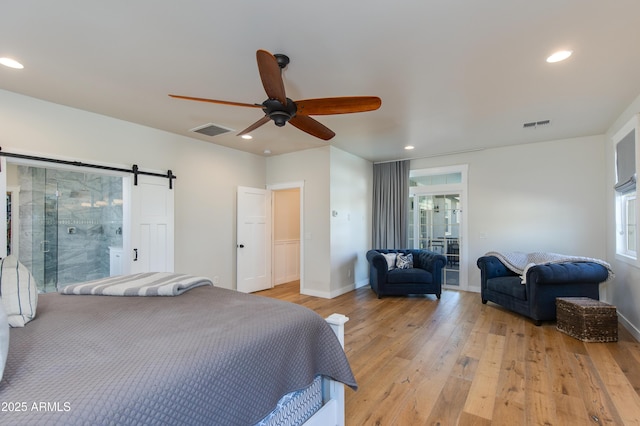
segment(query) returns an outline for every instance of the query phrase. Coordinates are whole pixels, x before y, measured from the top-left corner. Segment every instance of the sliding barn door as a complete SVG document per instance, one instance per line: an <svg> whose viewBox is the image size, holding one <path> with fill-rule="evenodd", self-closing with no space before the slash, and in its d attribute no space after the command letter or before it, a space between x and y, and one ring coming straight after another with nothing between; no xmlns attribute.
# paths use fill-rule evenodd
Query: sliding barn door
<svg viewBox="0 0 640 426"><path fill-rule="evenodd" d="M175 181L173 189L169 189L169 179L150 176L138 175L138 185L132 185L131 200L132 216L131 234L130 273L149 272L174 272L174 201Z"/></svg>

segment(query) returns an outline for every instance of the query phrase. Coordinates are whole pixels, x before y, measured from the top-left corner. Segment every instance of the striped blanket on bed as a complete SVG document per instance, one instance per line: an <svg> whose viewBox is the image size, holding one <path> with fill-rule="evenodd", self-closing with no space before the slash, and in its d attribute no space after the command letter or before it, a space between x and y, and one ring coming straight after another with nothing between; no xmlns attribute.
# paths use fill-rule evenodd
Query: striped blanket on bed
<svg viewBox="0 0 640 426"><path fill-rule="evenodd" d="M209 278L178 273L160 272L151 272L116 276L81 283L68 285L60 289L58 293L70 295L97 295L120 296L177 296L193 288L208 285L214 286L212 282Z"/></svg>

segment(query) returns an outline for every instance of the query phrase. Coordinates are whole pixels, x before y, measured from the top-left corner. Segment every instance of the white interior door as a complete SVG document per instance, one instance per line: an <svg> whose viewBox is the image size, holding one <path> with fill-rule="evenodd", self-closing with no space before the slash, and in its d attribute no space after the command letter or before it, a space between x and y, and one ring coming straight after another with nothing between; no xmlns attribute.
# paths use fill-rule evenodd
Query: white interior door
<svg viewBox="0 0 640 426"><path fill-rule="evenodd" d="M132 185L131 192L131 255L129 265L130 273L151 272L174 272L174 201L175 181L173 189L169 189L169 179L157 177L138 175L138 185Z"/></svg>
<svg viewBox="0 0 640 426"><path fill-rule="evenodd" d="M271 271L271 190L243 187L238 187L237 196L237 290L246 293L272 288Z"/></svg>

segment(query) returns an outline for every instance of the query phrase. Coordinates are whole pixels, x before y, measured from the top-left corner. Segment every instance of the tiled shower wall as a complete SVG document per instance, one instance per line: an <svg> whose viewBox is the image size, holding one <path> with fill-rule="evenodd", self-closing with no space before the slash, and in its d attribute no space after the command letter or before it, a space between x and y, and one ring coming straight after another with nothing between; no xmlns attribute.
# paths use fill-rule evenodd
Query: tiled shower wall
<svg viewBox="0 0 640 426"><path fill-rule="evenodd" d="M109 276L109 247L122 247L122 178L98 174L19 166L18 171L20 187L20 204L19 259L31 270L41 290L51 292L64 285Z"/></svg>

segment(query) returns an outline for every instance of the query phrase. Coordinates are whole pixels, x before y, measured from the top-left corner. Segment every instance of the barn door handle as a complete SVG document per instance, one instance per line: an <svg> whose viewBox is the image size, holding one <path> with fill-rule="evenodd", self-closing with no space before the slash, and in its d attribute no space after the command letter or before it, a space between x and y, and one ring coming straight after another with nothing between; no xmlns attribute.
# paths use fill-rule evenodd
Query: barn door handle
<svg viewBox="0 0 640 426"><path fill-rule="evenodd" d="M137 261L138 259L138 249L136 248L132 249L134 250L135 257L134 257L133 261Z"/></svg>

